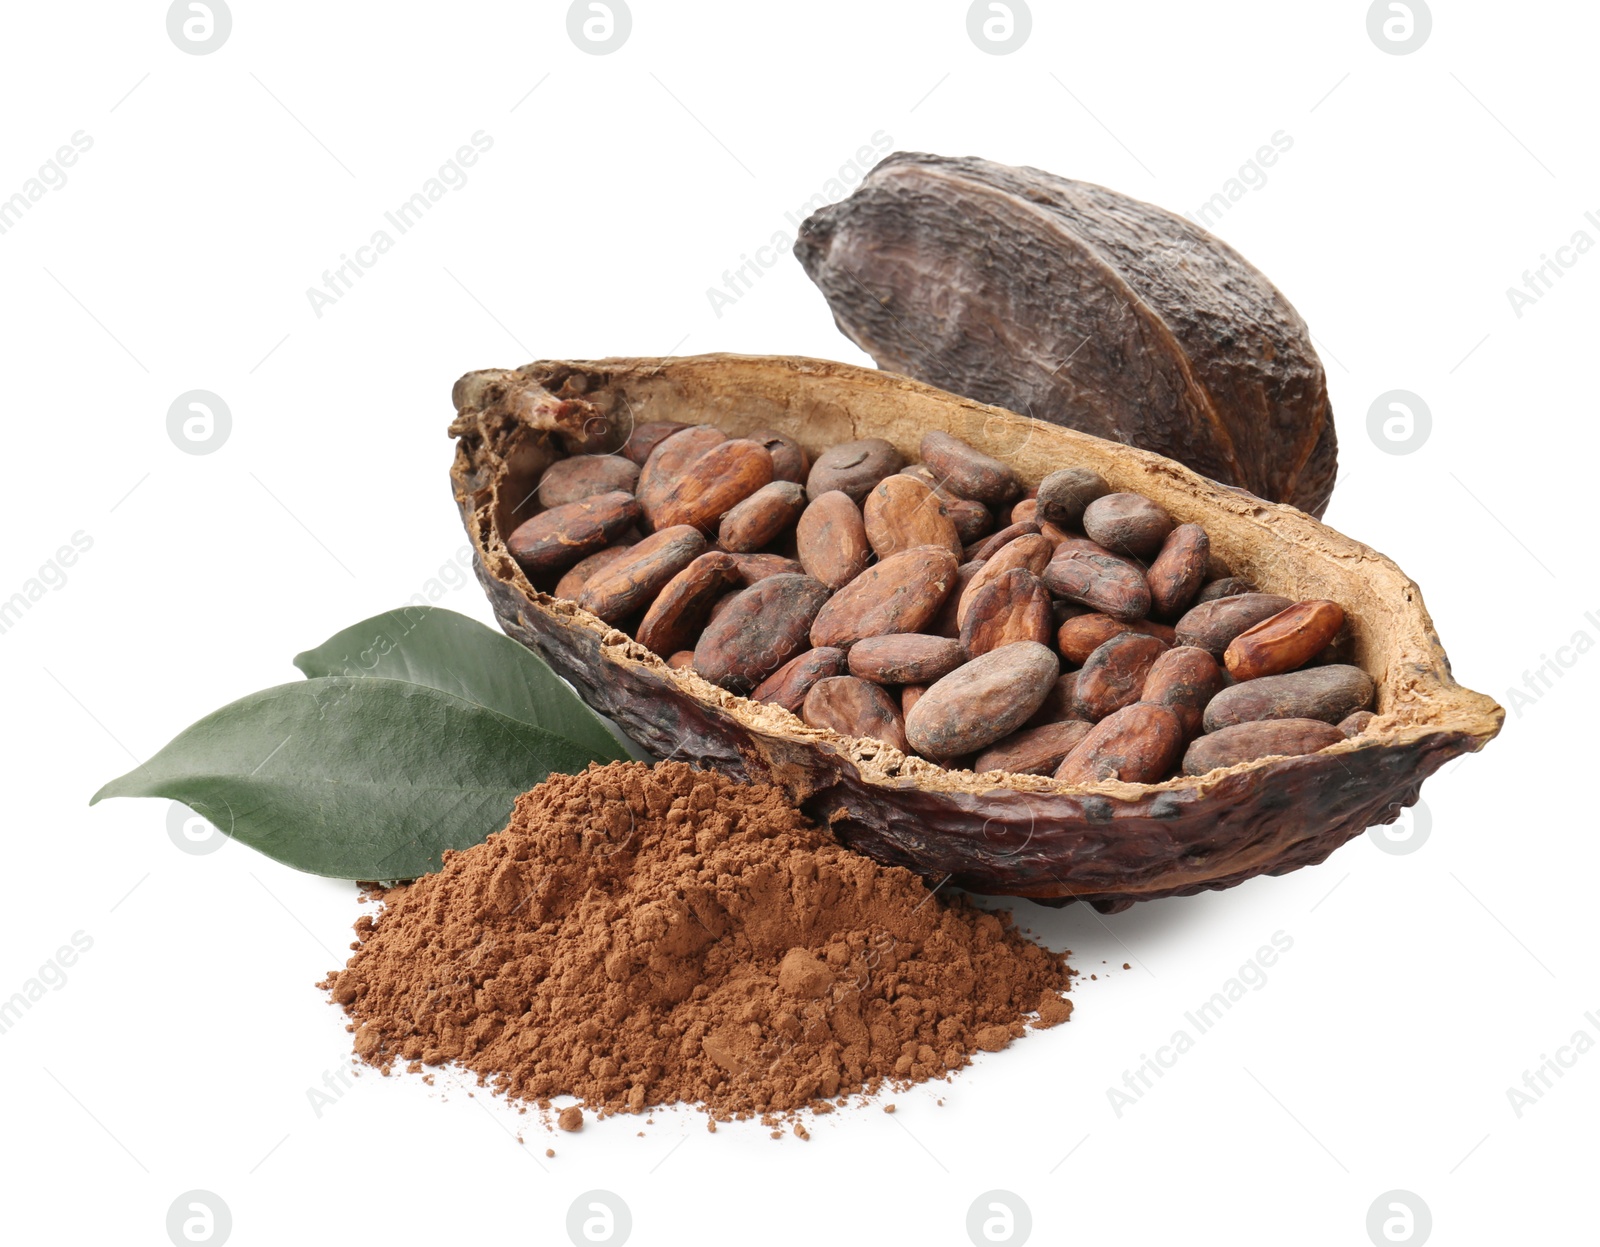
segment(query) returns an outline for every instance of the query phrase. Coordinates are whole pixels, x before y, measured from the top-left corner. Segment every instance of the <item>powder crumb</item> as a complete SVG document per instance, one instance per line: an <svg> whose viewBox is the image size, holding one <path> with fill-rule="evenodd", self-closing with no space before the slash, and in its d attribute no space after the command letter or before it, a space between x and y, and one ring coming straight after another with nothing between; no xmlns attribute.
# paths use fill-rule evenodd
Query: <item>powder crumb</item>
<svg viewBox="0 0 1600 1247"><path fill-rule="evenodd" d="M775 1129L770 1132L770 1138L776 1140L783 1138L783 1131Z"/></svg>
<svg viewBox="0 0 1600 1247"><path fill-rule="evenodd" d="M1037 1011L1038 1017L1029 1024L1035 1029L1046 1029L1060 1024L1070 1019L1074 1006L1072 1001L1053 993L1046 993L1040 1000Z"/></svg>
<svg viewBox="0 0 1600 1247"><path fill-rule="evenodd" d="M1122 965L1122 969L1127 970L1131 970L1131 965L1125 961Z"/></svg>
<svg viewBox="0 0 1600 1247"><path fill-rule="evenodd" d="M558 1118L558 1125L561 1130L569 1132L577 1132L582 1130L584 1123L583 1111L577 1106L569 1106L561 1111Z"/></svg>
<svg viewBox="0 0 1600 1247"><path fill-rule="evenodd" d="M892 1103L884 1105L883 1112L887 1114L894 1114L896 1111L896 1105Z"/></svg>
<svg viewBox="0 0 1600 1247"><path fill-rule="evenodd" d="M422 1063L419 1061L411 1061L406 1068L407 1073L414 1074L419 1074L422 1070Z"/></svg>
<svg viewBox="0 0 1600 1247"><path fill-rule="evenodd" d="M549 1148L547 1147L545 1151L545 1156L548 1158L553 1158L557 1155L553 1148Z"/></svg>
<svg viewBox="0 0 1600 1247"><path fill-rule="evenodd" d="M713 1134L717 1132L717 1123L715 1119L708 1117L707 1120L707 1128L708 1132Z"/></svg>
<svg viewBox="0 0 1600 1247"><path fill-rule="evenodd" d="M811 1137L809 1130L800 1122L795 1121L792 1128L794 1135L804 1141L809 1141Z"/></svg>
<svg viewBox="0 0 1600 1247"><path fill-rule="evenodd" d="M508 826L471 849L446 853L439 872L374 895L383 909L356 922L360 949L322 984L350 1016L358 1058L386 1072L397 1063L456 1064L511 1100L547 1105L556 1095L580 1098L600 1118L677 1102L696 1103L715 1120L789 1117L822 1100L847 1108L850 1097L945 1077L1025 1033L1027 1018L1071 986L1065 958L1021 937L1007 913L978 910L963 897L932 893L916 875L854 853L808 821L776 786L746 784L681 763L616 763L550 779L518 798Z"/></svg>

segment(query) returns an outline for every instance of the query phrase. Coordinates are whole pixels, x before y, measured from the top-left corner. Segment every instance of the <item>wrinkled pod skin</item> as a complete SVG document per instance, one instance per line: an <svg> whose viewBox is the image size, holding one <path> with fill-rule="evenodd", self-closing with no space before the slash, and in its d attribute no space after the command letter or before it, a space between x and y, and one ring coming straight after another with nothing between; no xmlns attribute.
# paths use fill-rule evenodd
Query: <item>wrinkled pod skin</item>
<svg viewBox="0 0 1600 1247"><path fill-rule="evenodd" d="M774 783L854 849L975 892L1028 896L1058 905L1081 899L1108 913L1154 897L1192 894L1320 862L1339 845L1415 802L1421 781L1455 756L1480 749L1498 731L1503 713L1492 700L1455 684L1416 585L1388 560L1299 513L1220 487L1159 456L971 402L892 374L819 360L714 355L682 358L559 362L469 374L456 385L454 488L483 585L503 630L539 653L595 707L656 756L689 759L745 779ZM1117 490L1145 493L1180 521L1203 524L1220 559L1268 592L1343 602L1355 627L1353 661L1380 678L1376 718L1362 734L1306 756L1270 758L1156 785L1099 784L1073 788L1042 777L952 772L871 741L852 740L805 727L791 714L712 687L690 671L674 671L647 650L577 607L536 590L506 551L505 536L532 513L523 500L551 458L580 446L598 419L717 423L735 438L766 428L794 437L810 454L865 435L885 438L910 457L929 428L942 429L1005 461L1031 486L1066 462L1093 468Z"/></svg>

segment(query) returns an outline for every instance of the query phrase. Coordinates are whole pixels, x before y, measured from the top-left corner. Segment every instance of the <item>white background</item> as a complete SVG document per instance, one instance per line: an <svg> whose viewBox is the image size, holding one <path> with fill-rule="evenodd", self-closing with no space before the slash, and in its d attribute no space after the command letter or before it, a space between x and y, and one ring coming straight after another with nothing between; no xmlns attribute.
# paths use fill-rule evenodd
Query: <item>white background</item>
<svg viewBox="0 0 1600 1247"><path fill-rule="evenodd" d="M1362 1244L1373 1199L1401 1188L1429 1206L1436 1243L1574 1242L1590 1234L1600 1054L1587 1051L1518 1117L1506 1092L1580 1030L1600 1041L1594 955L1593 654L1509 713L1503 738L1427 783L1431 836L1404 856L1359 837L1318 868L1118 915L1016 908L1083 971L1074 1018L936 1086L816 1121L809 1144L674 1111L555 1137L485 1096L369 1075L318 1117L306 1092L348 1059L341 1016L311 984L346 955L355 889L297 874L233 844L202 857L175 848L160 800L86 805L92 791L216 705L295 676L291 655L422 590L463 544L447 488L449 385L463 371L539 358L731 350L861 358L787 255L718 317L706 295L881 130L896 147L1027 163L1192 212L1281 130L1293 147L1214 227L1278 283L1316 331L1338 416L1342 473L1327 522L1391 555L1422 585L1459 679L1500 699L1578 631L1600 640L1591 478L1597 253L1580 254L1556 287L1517 316L1505 291L1600 213L1593 130L1594 7L1434 3L1432 36L1412 55L1386 54L1367 35L1365 3L1034 4L1032 37L1009 56L975 47L962 2L634 3L632 37L609 56L579 51L558 2L412 6L235 1L231 38L209 56L177 49L160 3L8 6L0 59L0 198L19 190L78 130L93 146L0 240L5 441L0 599L22 589L77 531L93 544L1 639L9 803L0 997L18 989L80 930L94 945L0 1042L9 1082L0 1141L7 1241L165 1243L168 1205L198 1187L229 1205L235 1244L350 1241L560 1243L573 1197L599 1187L627 1201L636 1244L700 1241L965 1243L968 1205L996 1187L1027 1203L1035 1240ZM478 130L493 141L468 178L319 318L306 294ZM1107 1094L1278 931L1294 941L1266 978L1119 1117ZM213 454L183 454L166 433L168 405L192 388L225 398L233 431ZM1393 388L1425 399L1433 431L1413 454L1389 454L1367 434L1369 404ZM442 604L490 620L477 587L459 582Z"/></svg>

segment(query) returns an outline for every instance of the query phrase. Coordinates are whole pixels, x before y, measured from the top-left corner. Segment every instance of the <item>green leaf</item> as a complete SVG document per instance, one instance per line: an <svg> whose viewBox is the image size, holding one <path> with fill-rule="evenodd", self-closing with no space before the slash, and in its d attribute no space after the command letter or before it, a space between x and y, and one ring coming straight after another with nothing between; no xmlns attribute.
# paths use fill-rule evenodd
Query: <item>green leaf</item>
<svg viewBox="0 0 1600 1247"><path fill-rule="evenodd" d="M469 698L422 684L386 678L333 676L267 689L225 706L183 731L145 764L101 788L90 804L115 796L166 797L200 810L224 832L282 863L319 875L360 880L408 879L439 868L441 851L469 847L504 826L515 796L555 772L580 772L595 755L594 751Z"/></svg>
<svg viewBox="0 0 1600 1247"><path fill-rule="evenodd" d="M392 678L440 690L520 722L535 725L589 749L596 761L627 760L626 742L532 651L497 631L463 615L423 605L390 611L345 628L317 647L295 656L294 665L309 677L335 676Z"/></svg>

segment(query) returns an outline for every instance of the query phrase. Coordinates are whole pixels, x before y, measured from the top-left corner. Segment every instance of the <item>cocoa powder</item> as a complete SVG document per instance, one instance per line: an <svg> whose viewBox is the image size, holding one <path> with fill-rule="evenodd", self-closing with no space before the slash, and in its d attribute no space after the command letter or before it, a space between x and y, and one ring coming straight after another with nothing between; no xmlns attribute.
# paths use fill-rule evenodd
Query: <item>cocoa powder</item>
<svg viewBox="0 0 1600 1247"><path fill-rule="evenodd" d="M356 923L357 952L322 984L351 1017L358 1056L388 1073L395 1063L460 1064L497 1091L547 1107L552 1097L574 1096L601 1115L678 1102L699 1103L715 1119L829 1109L834 1098L940 1077L1036 1028L1067 1020L1071 971L1064 958L1022 938L1008 918L930 891L915 874L859 856L807 821L777 787L746 784L681 763L617 763L551 779L518 798L509 825L479 846L446 854L439 872L380 894L383 910Z"/></svg>

